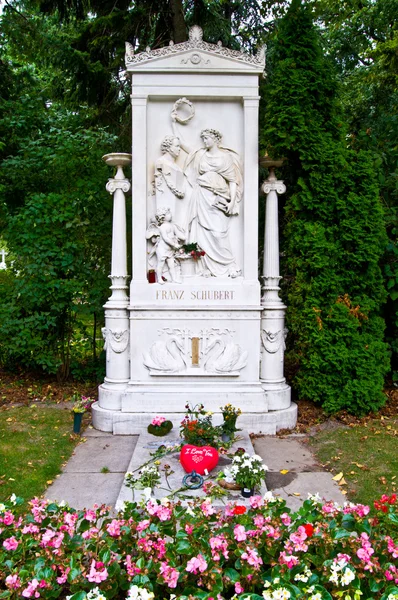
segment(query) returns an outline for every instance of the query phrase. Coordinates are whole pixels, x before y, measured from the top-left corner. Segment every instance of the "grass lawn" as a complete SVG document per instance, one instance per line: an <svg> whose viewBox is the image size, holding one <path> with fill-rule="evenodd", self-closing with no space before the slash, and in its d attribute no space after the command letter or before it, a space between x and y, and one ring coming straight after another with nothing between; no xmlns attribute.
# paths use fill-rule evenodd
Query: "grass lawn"
<svg viewBox="0 0 398 600"><path fill-rule="evenodd" d="M13 493L27 500L43 493L46 488L61 470L62 465L68 460L79 440L78 436L72 435L73 418L69 409L59 407L55 405L47 406L31 404L30 406L19 406L15 407L3 406L0 410L0 501L4 500Z"/></svg>
<svg viewBox="0 0 398 600"><path fill-rule="evenodd" d="M337 476L341 489L346 491L348 500L373 506L373 501L383 494L390 494L397 491L398 485L398 417L389 417L381 416L361 423L345 426L336 424L317 432L309 439L310 447L315 453L320 463Z"/></svg>

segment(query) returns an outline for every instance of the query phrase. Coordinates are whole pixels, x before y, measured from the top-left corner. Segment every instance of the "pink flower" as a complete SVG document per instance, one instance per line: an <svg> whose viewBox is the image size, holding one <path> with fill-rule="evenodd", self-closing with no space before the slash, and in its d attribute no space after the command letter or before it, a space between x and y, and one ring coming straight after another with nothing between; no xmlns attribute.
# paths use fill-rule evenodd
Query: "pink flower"
<svg viewBox="0 0 398 600"><path fill-rule="evenodd" d="M207 516L210 516L216 512L215 508L212 506L211 501L208 497L201 505L201 509L203 513Z"/></svg>
<svg viewBox="0 0 398 600"><path fill-rule="evenodd" d="M5 581L6 585L9 589L14 589L14 590L20 587L21 585L20 580L17 574L13 574L15 575L10 575L6 577Z"/></svg>
<svg viewBox="0 0 398 600"><path fill-rule="evenodd" d="M256 550L251 548L247 546L246 548L246 552L244 552L241 556L241 558L245 560L256 569L259 569L261 564L263 564L263 562L261 558L258 554Z"/></svg>
<svg viewBox="0 0 398 600"><path fill-rule="evenodd" d="M388 550L392 555L394 558L398 558L398 544L395 544L391 537L387 536L387 544Z"/></svg>
<svg viewBox="0 0 398 600"><path fill-rule="evenodd" d="M279 563L282 564L286 564L290 570L291 569L300 563L299 559L296 556L292 555L288 555L284 550L280 554L279 559Z"/></svg>
<svg viewBox="0 0 398 600"><path fill-rule="evenodd" d="M259 528L261 528L263 527L265 523L265 519L263 515L256 515L253 519L254 524Z"/></svg>
<svg viewBox="0 0 398 600"><path fill-rule="evenodd" d="M68 567L65 569L61 566L59 567L62 573L61 576L60 576L56 578L57 582L61 585L67 582L67 576L71 569Z"/></svg>
<svg viewBox="0 0 398 600"><path fill-rule="evenodd" d="M212 552L212 557L214 561L219 561L221 557L220 552L223 554L224 558L228 559L229 555L228 548L228 543L224 535L223 534L211 537L209 541Z"/></svg>
<svg viewBox="0 0 398 600"><path fill-rule="evenodd" d="M166 421L165 417L160 416L156 416L152 421L151 424L154 426L160 426Z"/></svg>
<svg viewBox="0 0 398 600"><path fill-rule="evenodd" d="M263 506L264 502L262 496L258 495L248 498L250 499L249 500L251 508L255 509L260 508Z"/></svg>
<svg viewBox="0 0 398 600"><path fill-rule="evenodd" d="M118 520L114 519L113 519L110 524L108 524L106 528L108 533L112 537L119 537L121 533L120 527L124 523Z"/></svg>
<svg viewBox="0 0 398 600"><path fill-rule="evenodd" d="M291 518L287 513L283 513L281 516L282 523L286 526L289 526L291 523Z"/></svg>
<svg viewBox="0 0 398 600"><path fill-rule="evenodd" d="M234 528L234 536L236 541L245 541L247 537L246 531L244 526L240 525L236 525Z"/></svg>
<svg viewBox="0 0 398 600"><path fill-rule="evenodd" d="M96 517L96 512L92 510L86 510L85 515L84 513L84 518L89 521L92 522L96 520L97 516Z"/></svg>
<svg viewBox="0 0 398 600"><path fill-rule="evenodd" d="M186 569L186 571L187 571L197 575L198 571L202 573L203 572L207 569L207 563L203 556L200 554L188 561Z"/></svg>
<svg viewBox="0 0 398 600"><path fill-rule="evenodd" d="M156 515L160 520L161 521L166 521L170 519L172 514L172 510L166 506L160 505L157 510Z"/></svg>
<svg viewBox="0 0 398 600"><path fill-rule="evenodd" d="M139 532L143 531L149 527L150 525L150 520L148 519L141 521L137 524L136 530Z"/></svg>
<svg viewBox="0 0 398 600"><path fill-rule="evenodd" d="M193 528L192 526L187 524L185 527L185 529L186 533L190 535L191 534L193 533Z"/></svg>
<svg viewBox="0 0 398 600"><path fill-rule="evenodd" d="M14 520L14 516L10 511L6 511L3 516L2 519L4 524L6 525L10 525L12 524Z"/></svg>
<svg viewBox="0 0 398 600"><path fill-rule="evenodd" d="M3 543L3 547L7 550L11 551L16 550L19 544L19 543L13 535L12 537L5 539Z"/></svg>
<svg viewBox="0 0 398 600"><path fill-rule="evenodd" d="M30 524L23 527L22 532L23 534L32 533L37 533L40 531L38 526L33 524Z"/></svg>
<svg viewBox="0 0 398 600"><path fill-rule="evenodd" d="M240 582L236 582L235 585L235 592L236 594L240 594L244 592L244 588L241 586Z"/></svg>
<svg viewBox="0 0 398 600"><path fill-rule="evenodd" d="M37 579L33 579L32 581L28 583L28 585L22 592L22 596L28 598L32 597L39 598L40 594L36 591L39 586L39 582Z"/></svg>
<svg viewBox="0 0 398 600"><path fill-rule="evenodd" d="M161 562L160 573L167 584L169 588L176 588L179 576L178 570L174 568L169 566L167 562Z"/></svg>
<svg viewBox="0 0 398 600"><path fill-rule="evenodd" d="M102 562L96 562L94 559L91 564L89 575L87 577L88 581L95 583L100 583L108 578L108 573Z"/></svg>
<svg viewBox="0 0 398 600"><path fill-rule="evenodd" d="M98 533L99 529L95 527L91 527L91 528L84 532L82 534L83 539L91 539L95 537Z"/></svg>
<svg viewBox="0 0 398 600"><path fill-rule="evenodd" d="M135 564L131 559L131 555L127 555L125 563L128 575L132 577L136 576L141 571Z"/></svg>

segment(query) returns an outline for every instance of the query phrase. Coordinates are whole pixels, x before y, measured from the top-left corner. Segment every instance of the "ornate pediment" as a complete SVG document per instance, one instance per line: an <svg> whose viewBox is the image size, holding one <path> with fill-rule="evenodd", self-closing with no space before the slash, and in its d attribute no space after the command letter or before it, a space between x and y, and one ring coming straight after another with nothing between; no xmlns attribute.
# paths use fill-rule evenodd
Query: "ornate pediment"
<svg viewBox="0 0 398 600"><path fill-rule="evenodd" d="M189 40L178 44L171 42L168 46L152 50L148 47L145 52L135 54L133 46L126 41L125 63L128 71L137 70L153 70L170 71L178 68L179 71L190 70L211 70L250 71L262 72L265 67L265 51L264 47L255 55L242 52L223 47L221 42L214 44L203 41L203 32L201 28L195 25L189 30Z"/></svg>

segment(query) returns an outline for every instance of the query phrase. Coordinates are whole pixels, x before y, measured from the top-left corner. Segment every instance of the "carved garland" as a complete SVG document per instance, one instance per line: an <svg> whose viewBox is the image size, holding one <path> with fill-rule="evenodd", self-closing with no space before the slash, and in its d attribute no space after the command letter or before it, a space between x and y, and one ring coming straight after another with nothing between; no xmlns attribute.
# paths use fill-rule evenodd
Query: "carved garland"
<svg viewBox="0 0 398 600"><path fill-rule="evenodd" d="M189 41L176 44L170 42L170 46L152 50L148 47L145 52L134 54L134 49L131 43L126 42L126 47L125 62L127 67L131 64L135 64L156 58L168 56L188 50L202 50L225 57L237 59L241 62L252 64L258 66L265 67L265 47L262 47L256 55L251 55L238 51L223 47L221 41L216 45L203 41L203 32L200 27L195 26L190 29L189 36ZM197 58L192 61L192 56L190 61L199 65Z"/></svg>

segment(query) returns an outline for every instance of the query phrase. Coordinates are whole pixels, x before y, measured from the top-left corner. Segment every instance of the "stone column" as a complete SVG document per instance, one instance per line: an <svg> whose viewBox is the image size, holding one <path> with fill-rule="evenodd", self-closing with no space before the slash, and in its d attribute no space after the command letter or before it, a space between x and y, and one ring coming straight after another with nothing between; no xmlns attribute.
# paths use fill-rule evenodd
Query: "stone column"
<svg viewBox="0 0 398 600"><path fill-rule="evenodd" d="M279 268L279 237L278 214L278 193L282 194L287 190L282 181L277 180L274 172L274 168L281 165L283 161L273 161L268 158L261 160L261 165L269 168L269 176L262 186L262 190L266 195L266 211L264 249L262 298L261 337L261 356L260 377L267 399L268 410L277 410L288 408L291 402L291 391L284 377L284 357L286 330L284 325L286 308L279 296L279 282L281 278Z"/></svg>
<svg viewBox="0 0 398 600"><path fill-rule="evenodd" d="M106 356L106 375L103 387L109 390L109 394L102 392L100 396L100 407L115 410L121 410L119 394L115 395L111 390L123 389L129 380L129 322L127 306L129 301L127 293L128 288L127 257L127 240L125 195L130 189L130 182L124 177L123 168L131 163L131 154L114 153L103 156L103 160L108 164L117 168L116 177L109 179L106 187L107 191L113 195L113 213L111 279L111 295L104 307L105 311L105 326L102 330L105 344Z"/></svg>

